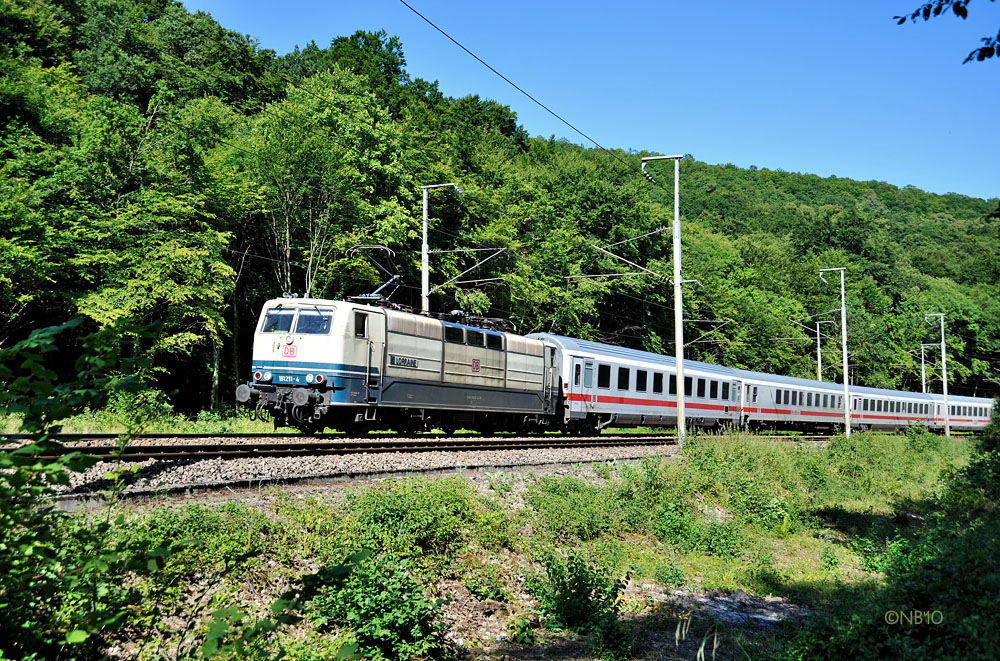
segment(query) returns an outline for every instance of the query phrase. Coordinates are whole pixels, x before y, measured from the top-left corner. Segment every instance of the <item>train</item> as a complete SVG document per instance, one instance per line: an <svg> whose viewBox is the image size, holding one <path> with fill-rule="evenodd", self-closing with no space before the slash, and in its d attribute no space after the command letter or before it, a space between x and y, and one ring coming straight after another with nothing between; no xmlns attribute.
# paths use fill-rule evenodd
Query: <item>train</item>
<svg viewBox="0 0 1000 661"><path fill-rule="evenodd" d="M693 427L834 431L844 429L843 384L769 374L695 361L684 360L684 384L677 383L674 357L546 333L518 334L454 316L419 314L405 309L362 302L304 298L279 298L265 302L255 329L250 380L237 386L236 401L258 416L269 415L277 426L292 425L309 435L333 428L353 435L377 428L413 434L438 428L449 434L463 428L489 434L497 432L595 434L608 427L672 427L677 425L677 392L683 386L686 422ZM850 385L848 399L852 430L896 430L918 424L930 430L944 431L943 396ZM978 431L992 422L993 399L952 395L948 400L950 429L957 431Z"/></svg>

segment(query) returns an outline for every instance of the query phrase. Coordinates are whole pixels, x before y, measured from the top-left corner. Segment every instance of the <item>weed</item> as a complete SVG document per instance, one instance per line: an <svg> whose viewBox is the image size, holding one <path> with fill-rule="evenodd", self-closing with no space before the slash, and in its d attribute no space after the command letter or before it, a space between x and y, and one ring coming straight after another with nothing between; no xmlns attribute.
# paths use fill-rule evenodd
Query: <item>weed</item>
<svg viewBox="0 0 1000 661"><path fill-rule="evenodd" d="M510 493L513 487L514 478L514 474L506 474L500 471L494 474L486 474L488 481L489 488L500 495Z"/></svg>
<svg viewBox="0 0 1000 661"><path fill-rule="evenodd" d="M825 543L821 552L820 560L824 569L830 572L834 571L839 567L839 562L835 546L829 543Z"/></svg>
<svg viewBox="0 0 1000 661"><path fill-rule="evenodd" d="M358 543L364 546L405 556L427 553L440 553L458 548L468 536L471 520L479 509L474 490L465 480L454 478L431 480L416 477L384 482L377 487L351 491L346 494L352 532Z"/></svg>
<svg viewBox="0 0 1000 661"><path fill-rule="evenodd" d="M574 477L546 476L529 488L525 496L526 502L537 512L544 528L557 538L563 540L574 538L588 540L620 527L621 516L615 502L607 498L602 490Z"/></svg>
<svg viewBox="0 0 1000 661"><path fill-rule="evenodd" d="M535 631L531 621L528 617L523 616L512 621L508 625L508 632L511 642L519 646L528 647L534 646L536 639Z"/></svg>
<svg viewBox="0 0 1000 661"><path fill-rule="evenodd" d="M491 600L503 602L510 602L512 597L504 582L501 569L499 565L487 562L474 564L467 568L465 575L462 580L473 596L480 600Z"/></svg>
<svg viewBox="0 0 1000 661"><path fill-rule="evenodd" d="M614 470L615 462L613 461L607 461L603 462L594 462L592 466L596 474L601 478L605 480L610 480Z"/></svg>
<svg viewBox="0 0 1000 661"><path fill-rule="evenodd" d="M307 605L309 617L323 632L342 627L349 629L360 650L366 658L375 660L418 659L434 656L443 650L444 642L441 635L444 625L439 620L442 601L426 599L420 586L409 574L409 562L385 555L371 557L355 569L345 582L322 591Z"/></svg>
<svg viewBox="0 0 1000 661"><path fill-rule="evenodd" d="M657 581L665 586L676 587L683 585L684 581L684 573L683 568L674 560L672 560L656 566L653 577Z"/></svg>
<svg viewBox="0 0 1000 661"><path fill-rule="evenodd" d="M535 577L529 584L529 588L538 600L542 613L546 616L548 624L555 628L566 628L576 631L587 632L611 619L616 619L618 610L617 601L627 582L627 578L615 579L609 572L593 566L579 552L572 552L566 557L554 552L544 553L540 559L544 572L544 577Z"/></svg>

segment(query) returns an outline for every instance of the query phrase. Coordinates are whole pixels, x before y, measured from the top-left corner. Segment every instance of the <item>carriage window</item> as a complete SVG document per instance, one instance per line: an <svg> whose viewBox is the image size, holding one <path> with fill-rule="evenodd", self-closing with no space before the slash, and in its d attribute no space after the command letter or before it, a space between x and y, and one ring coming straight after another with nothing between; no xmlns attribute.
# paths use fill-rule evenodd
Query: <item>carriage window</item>
<svg viewBox="0 0 1000 661"><path fill-rule="evenodd" d="M787 405L788 404L790 404L790 392L792 391L785 390L783 394L783 403Z"/></svg>
<svg viewBox="0 0 1000 661"><path fill-rule="evenodd" d="M718 399L718 381L711 380L709 388L709 397L712 399Z"/></svg>
<svg viewBox="0 0 1000 661"><path fill-rule="evenodd" d="M693 377L684 377L684 392L685 396L689 397L692 395L693 383Z"/></svg>
<svg viewBox="0 0 1000 661"><path fill-rule="evenodd" d="M574 385L579 386L581 382L581 365L577 364L574 367Z"/></svg>
<svg viewBox="0 0 1000 661"><path fill-rule="evenodd" d="M867 399L863 399L862 401L863 405L863 410L868 412L869 408L869 400Z"/></svg>
<svg viewBox="0 0 1000 661"><path fill-rule="evenodd" d="M823 394L823 402L822 407L824 408L828 408L829 406L829 400L828 402L829 395L825 394Z"/></svg>
<svg viewBox="0 0 1000 661"><path fill-rule="evenodd" d="M636 379L636 390L638 391L645 392L647 389L647 371L643 370L637 370Z"/></svg>
<svg viewBox="0 0 1000 661"><path fill-rule="evenodd" d="M808 407L812 407L812 393L810 392L806 394L806 406Z"/></svg>
<svg viewBox="0 0 1000 661"><path fill-rule="evenodd" d="M368 315L360 312L355 312L355 336L359 338L364 338L368 337L367 321Z"/></svg>
<svg viewBox="0 0 1000 661"><path fill-rule="evenodd" d="M837 408L839 409L843 409L844 407L843 396L838 396L837 399Z"/></svg>
<svg viewBox="0 0 1000 661"><path fill-rule="evenodd" d="M721 399L725 400L729 400L730 390L730 384L726 382L722 383L722 388Z"/></svg>
<svg viewBox="0 0 1000 661"><path fill-rule="evenodd" d="M697 385L697 396L704 399L706 391L706 383L705 379L699 377Z"/></svg>
<svg viewBox="0 0 1000 661"><path fill-rule="evenodd" d="M758 388L754 385L752 392L752 403L757 403L758 401Z"/></svg>
<svg viewBox="0 0 1000 661"><path fill-rule="evenodd" d="M617 376L617 390L629 390L630 374L630 368L620 367L619 366Z"/></svg>
<svg viewBox="0 0 1000 661"><path fill-rule="evenodd" d="M589 388L593 386L593 365L588 363L585 367L584 372L584 387Z"/></svg>
<svg viewBox="0 0 1000 661"><path fill-rule="evenodd" d="M663 373L654 373L653 378L653 393L663 393Z"/></svg>
<svg viewBox="0 0 1000 661"><path fill-rule="evenodd" d="M792 406L797 406L798 404L798 394L800 394L796 391L792 391L791 396L791 402Z"/></svg>
<svg viewBox="0 0 1000 661"><path fill-rule="evenodd" d="M739 393L739 383L733 382L731 389L731 396L733 402L737 402Z"/></svg>
<svg viewBox="0 0 1000 661"><path fill-rule="evenodd" d="M598 364L598 388L610 389L610 380L611 366L604 364Z"/></svg>
<svg viewBox="0 0 1000 661"><path fill-rule="evenodd" d="M267 312L261 328L261 333L285 333L290 331L294 314L294 309L270 308Z"/></svg>
<svg viewBox="0 0 1000 661"><path fill-rule="evenodd" d="M444 335L446 342L465 344L465 334L463 328L446 325L444 327Z"/></svg>
<svg viewBox="0 0 1000 661"><path fill-rule="evenodd" d="M467 330L467 344L472 346L485 347L485 333L481 331Z"/></svg>
<svg viewBox="0 0 1000 661"><path fill-rule="evenodd" d="M669 374L669 395L677 395L677 383L675 374Z"/></svg>
<svg viewBox="0 0 1000 661"><path fill-rule="evenodd" d="M301 309L299 313L298 319L296 323L296 333L303 334L328 334L332 326L333 314L333 310L309 309Z"/></svg>
<svg viewBox="0 0 1000 661"><path fill-rule="evenodd" d="M486 338L487 344L487 348L498 350L503 350L503 337L499 335L487 334Z"/></svg>

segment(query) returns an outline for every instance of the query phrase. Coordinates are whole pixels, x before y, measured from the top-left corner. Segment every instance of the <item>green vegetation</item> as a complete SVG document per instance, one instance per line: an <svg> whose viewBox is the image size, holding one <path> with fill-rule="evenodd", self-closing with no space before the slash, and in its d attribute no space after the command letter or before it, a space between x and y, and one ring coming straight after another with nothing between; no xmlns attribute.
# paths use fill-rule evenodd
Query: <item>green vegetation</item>
<svg viewBox="0 0 1000 661"><path fill-rule="evenodd" d="M628 658L655 631L684 630L684 637L794 658L881 657L990 658L999 641L994 626L1000 589L992 563L1000 537L996 509L1000 469L1000 427L994 425L980 440L940 438L915 429L903 436L868 433L835 438L821 447L744 435L694 436L677 459L599 465L597 477L486 474L482 492L463 478L389 480L330 498L293 499L280 493L255 504L173 505L127 511L114 505L124 467L108 473L110 506L103 512L68 516L45 503L54 485L68 483L68 473L94 464L75 453L54 461L38 460L63 417L79 406L99 406L116 393L136 392L144 362L122 358L130 344L149 336L150 329L112 329L87 337L74 380L62 379L52 367L63 360L55 339L81 322L42 330L0 354L3 408L37 436L33 444L0 453L0 630L8 658L97 658L115 648L154 658L169 649L178 658L268 658L280 652L293 659L360 655L372 659L450 657L459 652L445 637L446 593L462 599L505 603L507 644L543 645L550 635L578 635L595 658ZM653 586L781 596L812 607L816 615L763 638L751 631L694 623L647 596Z"/></svg>
<svg viewBox="0 0 1000 661"><path fill-rule="evenodd" d="M279 56L174 2L9 0L0 5L0 107L0 214L4 228L0 242L0 343L17 342L42 321L84 315L89 326L160 321L161 330L134 349L152 360L139 376L149 394L111 401L116 416L139 407L158 417L173 409L195 418L203 407L223 411L238 382L248 377L251 331L262 302L287 290L332 299L370 290L380 277L350 246L379 243L395 250L404 284L417 283L422 183L458 181L466 196L438 190L431 205L431 244L436 248L497 247L507 251L478 270L478 277L499 279L472 290L453 284L434 295L433 309L461 308L512 319L521 331L545 330L657 351L672 345L672 301L659 283L644 277L566 280L566 276L620 271L619 263L591 248L649 232L670 220L672 197L602 151L529 135L506 106L478 97L448 98L433 83L408 76L401 42L383 33L361 32ZM846 265L853 378L866 385L916 388L920 370L914 351L929 336L922 314L930 310L946 312L952 393L997 394L997 385L983 378L1000 358L1000 229L996 201L926 193L912 188L704 163L692 157L682 162L681 193L687 275L706 284L688 299L687 317L731 322L690 348L691 358L797 376L811 376L813 355L808 342L774 343L774 337L808 337L793 321L836 307L838 292L817 278L818 267ZM670 272L668 232L621 245L622 256L660 272ZM474 264L470 253L441 253L432 260L432 279L441 284ZM398 302L417 302L413 288L399 291ZM638 155L617 151L621 161L636 163Z"/></svg>

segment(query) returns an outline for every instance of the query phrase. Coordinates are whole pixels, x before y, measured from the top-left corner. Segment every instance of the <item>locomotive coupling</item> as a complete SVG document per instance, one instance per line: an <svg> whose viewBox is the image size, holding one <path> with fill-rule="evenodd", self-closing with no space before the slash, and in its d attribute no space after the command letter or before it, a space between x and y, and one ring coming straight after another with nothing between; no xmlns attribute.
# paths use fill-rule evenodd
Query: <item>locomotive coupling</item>
<svg viewBox="0 0 1000 661"><path fill-rule="evenodd" d="M304 389L295 389L292 394L292 401L295 406L305 406L309 404L314 403L320 399L319 394L315 391Z"/></svg>
<svg viewBox="0 0 1000 661"><path fill-rule="evenodd" d="M259 396L258 392L251 388L246 384L240 384L236 390L236 401L241 404L246 404L254 400Z"/></svg>

